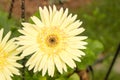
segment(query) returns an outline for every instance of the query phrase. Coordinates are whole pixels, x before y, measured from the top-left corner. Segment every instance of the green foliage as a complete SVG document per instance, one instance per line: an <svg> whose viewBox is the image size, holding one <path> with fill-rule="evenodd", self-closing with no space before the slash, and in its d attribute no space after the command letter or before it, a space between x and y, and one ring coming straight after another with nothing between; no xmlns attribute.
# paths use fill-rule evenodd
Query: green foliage
<svg viewBox="0 0 120 80"><path fill-rule="evenodd" d="M74 73L74 74L70 76L67 80L80 80L79 76L77 75L79 74Z"/></svg>
<svg viewBox="0 0 120 80"><path fill-rule="evenodd" d="M5 34L9 31L12 31L13 32L12 37L15 36L19 35L19 32L18 34L17 30L20 26L20 22L12 18L13 19L8 19L7 16L8 18L8 13L1 11L0 12L0 29L3 28L4 28Z"/></svg>
<svg viewBox="0 0 120 80"><path fill-rule="evenodd" d="M114 52L116 49L116 47L120 41L120 31L119 27L120 23L120 19L119 14L120 14L120 10L119 6L120 2L119 0L99 0L95 1L90 5L84 8L77 10L76 13L77 13L79 18L83 21L83 26L84 26L86 30L85 34L89 36L89 38L94 39L96 39L103 43L105 49L103 50L106 52Z"/></svg>
<svg viewBox="0 0 120 80"><path fill-rule="evenodd" d="M106 74L104 70L99 70L94 72L96 73L96 75L95 73L94 80L104 80ZM120 73L117 73L113 71L112 72L109 77L108 80L119 80L120 78Z"/></svg>
<svg viewBox="0 0 120 80"><path fill-rule="evenodd" d="M86 28L85 35L87 35L89 37L87 41L88 41L87 51L85 56L80 64L78 64L78 68L81 69L83 68L84 69L86 65L93 64L96 59L97 55L102 52L106 54L113 53L115 52L116 48L120 42L120 18L119 13L120 15L120 10L119 3L120 5L120 0L96 0L98 1L93 0L95 1L90 5L80 9L74 12L76 14L77 12L78 16L78 19L82 19L80 20L83 21L83 25L81 25L85 27L85 30ZM100 72L95 72L95 77L98 76L95 79L103 80L106 73L103 73L106 71L102 71L99 73ZM118 75L119 74L115 73L112 73L109 80L117 80L120 79ZM109 63L107 62L106 62L107 64ZM112 78L113 76L114 76L114 78ZM101 75L102 77L99 76ZM116 76L116 79L115 78L115 76Z"/></svg>
<svg viewBox="0 0 120 80"><path fill-rule="evenodd" d="M97 56L97 54L102 53L103 49L104 51L104 46L103 45L100 41L96 40L88 39L87 41L88 43L87 48L90 50Z"/></svg>
<svg viewBox="0 0 120 80"><path fill-rule="evenodd" d="M104 46L103 45L100 41L96 40L88 39L87 42L88 42L87 49L83 51L87 54L85 56L81 58L81 62L79 62L81 63L77 62L77 66L79 70L86 69L86 67L88 67L90 65L94 64L94 61L98 58L95 56L99 56L97 55L99 54L104 50Z"/></svg>

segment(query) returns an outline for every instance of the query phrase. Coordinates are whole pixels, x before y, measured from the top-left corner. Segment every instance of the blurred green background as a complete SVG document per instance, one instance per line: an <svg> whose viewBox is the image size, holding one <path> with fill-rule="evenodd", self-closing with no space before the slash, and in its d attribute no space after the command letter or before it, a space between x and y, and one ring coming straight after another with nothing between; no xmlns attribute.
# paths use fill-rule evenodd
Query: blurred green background
<svg viewBox="0 0 120 80"><path fill-rule="evenodd" d="M104 78L107 72L112 60L115 53L118 45L120 42L120 0L90 0L92 1L88 4L83 6L83 4L81 7L74 10L75 9L70 9L70 13L71 12L78 15L78 19L79 19L84 22L83 23L82 25L86 30L83 35L87 35L89 39L85 40L88 42L87 49L86 51L85 49L86 55L83 59L82 57L82 63L76 63L78 67L77 66L78 70L85 70L89 65L93 65L94 74L94 76L93 78L91 73L88 73L90 80L99 80L104 80ZM4 28L5 29L5 33L9 31L10 30L13 32L12 37L17 36L20 34L16 31L21 27L20 22L21 22L20 18L15 18L17 17L12 16L11 20L7 18L8 14L8 12L4 10L3 6L2 8L2 3L0 3L0 28ZM28 80L78 80L80 79L78 75L74 71L70 69L68 73L64 73L63 75L56 74L54 78L51 78L47 76L45 77L40 76L41 73L38 73L34 74L30 71L27 71L27 68L25 71L25 79ZM116 62L111 72L108 80L120 80L120 54L117 58ZM95 65L92 64L94 64L96 60L100 59L105 57L106 56L107 56L103 62ZM21 80L21 77L17 76L16 76L12 79L17 80ZM51 0L50 4L51 3L56 2L55 0ZM10 0L7 2L10 3ZM36 12L35 15L38 15ZM71 74L69 77L68 74ZM62 0L64 4L64 1ZM27 18L28 20L30 19L28 18ZM84 3L84 0L83 1Z"/></svg>

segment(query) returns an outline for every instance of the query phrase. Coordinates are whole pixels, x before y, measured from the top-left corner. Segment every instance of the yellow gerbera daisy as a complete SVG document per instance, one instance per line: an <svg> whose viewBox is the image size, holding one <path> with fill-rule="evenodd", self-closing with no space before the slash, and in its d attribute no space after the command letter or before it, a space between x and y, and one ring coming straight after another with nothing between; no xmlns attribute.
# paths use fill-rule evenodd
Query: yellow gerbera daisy
<svg viewBox="0 0 120 80"><path fill-rule="evenodd" d="M15 46L14 40L16 39L12 39L8 40L11 34L11 32L8 32L6 36L2 39L3 35L3 29L1 29L0 32L0 80L13 80L10 78L14 75L12 74L20 75L19 70L16 68L19 68L23 66L18 63L15 61L22 59L18 56L15 55L17 55L21 52L16 50L17 46L16 44Z"/></svg>
<svg viewBox="0 0 120 80"><path fill-rule="evenodd" d="M65 13L62 7L60 10L57 10L55 6L53 6L53 10L49 5L49 9L46 7L43 8L39 7L40 15L41 19L38 18L34 16L32 17L31 18L35 24L27 23L22 23L23 27L24 26L22 30L19 30L19 32L24 34L17 38L18 42L17 43L22 46L19 49L21 50L22 48L23 52L21 56L24 57L33 54L27 62L26 65L26 67L30 66L29 67L28 69L30 70L34 68L33 72L41 71L42 69L42 75L44 76L48 70L48 75L52 76L54 75L55 67L55 65L57 69L62 75L63 71L67 71L67 69L66 65L67 65L72 68L75 68L76 66L74 60L76 61L80 61L79 57L80 57L83 55L85 55L85 53L78 49L84 49L86 48L84 45L88 44L82 40L88 38L85 36L77 36L84 31L84 28L80 27L79 29L79 27L82 23L81 21L77 20L76 21L77 15L73 16L70 13L68 16L68 9L65 10Z"/></svg>

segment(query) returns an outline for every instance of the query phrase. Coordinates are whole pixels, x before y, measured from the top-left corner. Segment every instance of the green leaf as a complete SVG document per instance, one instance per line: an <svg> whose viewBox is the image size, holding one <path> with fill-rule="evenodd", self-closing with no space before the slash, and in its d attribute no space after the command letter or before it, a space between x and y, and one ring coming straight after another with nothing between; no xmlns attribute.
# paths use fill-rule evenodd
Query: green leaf
<svg viewBox="0 0 120 80"><path fill-rule="evenodd" d="M63 77L59 77L61 78L54 79L57 80L67 80Z"/></svg>
<svg viewBox="0 0 120 80"><path fill-rule="evenodd" d="M15 36L19 35L18 34L18 32L17 31L20 26L20 22L12 17L11 19L8 19L8 13L4 12L5 11L0 11L0 29L3 28L4 28L4 32L5 34L9 31L11 30L13 32L12 37Z"/></svg>
<svg viewBox="0 0 120 80"><path fill-rule="evenodd" d="M81 62L76 62L77 66L77 67L79 70L86 69L87 66L88 68L88 66L93 64L96 56L95 55L92 50L88 49L85 50L86 55L83 57L81 57Z"/></svg>
<svg viewBox="0 0 120 80"><path fill-rule="evenodd" d="M97 55L97 54L102 52L104 50L104 46L103 45L100 41L96 40L88 39L87 41L88 43L87 48L89 49Z"/></svg>
<svg viewBox="0 0 120 80"><path fill-rule="evenodd" d="M70 76L67 80L80 80L80 79L77 73L74 73L74 74Z"/></svg>
<svg viewBox="0 0 120 80"><path fill-rule="evenodd" d="M44 76L45 77L41 76L40 76L38 80L46 80L48 79Z"/></svg>
<svg viewBox="0 0 120 80"><path fill-rule="evenodd" d="M86 55L83 57L81 57L81 62L77 62L77 65L78 69L84 69L90 65L92 65L96 59L98 57L95 57L99 54L97 53L100 53L104 50L104 46L103 45L100 41L96 40L88 39L87 41L88 43L86 51L85 49L84 51Z"/></svg>

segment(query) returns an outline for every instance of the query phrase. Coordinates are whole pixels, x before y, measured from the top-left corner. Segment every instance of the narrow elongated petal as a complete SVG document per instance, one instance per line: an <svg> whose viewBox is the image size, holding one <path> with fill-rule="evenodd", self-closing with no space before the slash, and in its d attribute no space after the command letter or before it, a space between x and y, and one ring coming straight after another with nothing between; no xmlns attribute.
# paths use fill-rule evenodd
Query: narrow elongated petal
<svg viewBox="0 0 120 80"><path fill-rule="evenodd" d="M6 44L6 43L8 40L11 34L11 32L8 32L7 34L3 39L1 43L1 45L3 48Z"/></svg>
<svg viewBox="0 0 120 80"><path fill-rule="evenodd" d="M23 59L19 56L15 56L17 55L22 51L17 51L18 44L17 46L15 43L15 39L11 39L9 40L11 33L12 32L8 32L5 36L4 38L3 35L3 31L5 30L1 29L0 32L0 80L12 80L13 74L18 75L20 75L18 68L21 68L23 66L21 64L17 63L17 60Z"/></svg>
<svg viewBox="0 0 120 80"><path fill-rule="evenodd" d="M62 67L62 61L61 61L59 56L55 55L57 56L54 56L54 61L58 70L62 75L63 72L63 68L62 70L63 65Z"/></svg>
<svg viewBox="0 0 120 80"><path fill-rule="evenodd" d="M1 29L0 32L0 42L1 42L3 34L3 29Z"/></svg>
<svg viewBox="0 0 120 80"><path fill-rule="evenodd" d="M43 27L44 25L40 20L40 19L35 16L31 17L31 18L38 27Z"/></svg>
<svg viewBox="0 0 120 80"><path fill-rule="evenodd" d="M48 59L48 64L47 62L48 66L48 74L52 76L53 78L55 68L53 58L53 56L50 56Z"/></svg>

